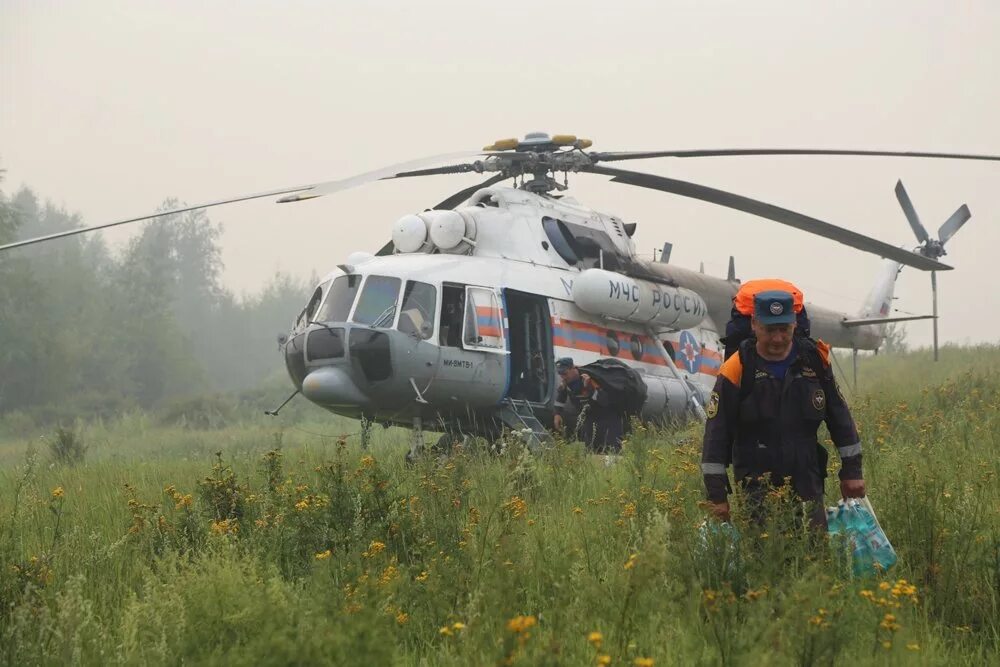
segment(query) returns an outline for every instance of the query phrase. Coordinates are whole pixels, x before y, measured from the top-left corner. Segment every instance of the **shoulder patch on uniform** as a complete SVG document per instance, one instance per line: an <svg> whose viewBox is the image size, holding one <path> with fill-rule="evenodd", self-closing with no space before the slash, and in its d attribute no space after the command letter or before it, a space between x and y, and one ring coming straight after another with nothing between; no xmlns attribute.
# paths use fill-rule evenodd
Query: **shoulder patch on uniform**
<svg viewBox="0 0 1000 667"><path fill-rule="evenodd" d="M720 368L719 373L735 386L740 387L743 368L742 363L739 357L739 353L735 353L725 360Z"/></svg>
<svg viewBox="0 0 1000 667"><path fill-rule="evenodd" d="M812 368L804 367L801 372L802 377L809 378L816 378L817 376L816 372Z"/></svg>
<svg viewBox="0 0 1000 667"><path fill-rule="evenodd" d="M719 406L720 397L718 392L712 391L706 406L705 411L708 419L712 419L717 415Z"/></svg>
<svg viewBox="0 0 1000 667"><path fill-rule="evenodd" d="M817 410L823 410L826 405L826 398L824 390L820 388L815 390L812 395L812 403L813 407Z"/></svg>

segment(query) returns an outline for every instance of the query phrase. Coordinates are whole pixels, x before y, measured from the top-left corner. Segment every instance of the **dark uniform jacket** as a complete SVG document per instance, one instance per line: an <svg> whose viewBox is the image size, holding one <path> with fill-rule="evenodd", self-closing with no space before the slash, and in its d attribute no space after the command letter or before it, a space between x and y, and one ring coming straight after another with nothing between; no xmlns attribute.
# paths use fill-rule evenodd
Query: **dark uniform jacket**
<svg viewBox="0 0 1000 667"><path fill-rule="evenodd" d="M555 400L555 407L556 413L565 417L569 417L575 420L587 398L584 392L583 380L579 377L569 382L561 382L557 390Z"/></svg>
<svg viewBox="0 0 1000 667"><path fill-rule="evenodd" d="M861 446L856 428L845 401L836 385L829 359L829 347L821 341L797 340L795 357L781 381L767 371L756 353L752 339L742 345L739 353L731 356L723 364L706 409L707 420L703 446L702 469L708 500L724 503L730 490L726 467L732 463L735 481L746 484L762 477L774 485L780 485L790 476L795 492L804 500L817 500L822 496L828 452L818 443L817 432L820 422L825 421L842 461L840 479L862 479ZM744 382L753 384L740 390Z"/></svg>
<svg viewBox="0 0 1000 667"><path fill-rule="evenodd" d="M603 388L597 388L588 399L585 418L580 431L581 438L588 447L599 453L616 452L621 451L621 442L625 434L628 422L625 417L625 411L620 402L613 400L612 393Z"/></svg>

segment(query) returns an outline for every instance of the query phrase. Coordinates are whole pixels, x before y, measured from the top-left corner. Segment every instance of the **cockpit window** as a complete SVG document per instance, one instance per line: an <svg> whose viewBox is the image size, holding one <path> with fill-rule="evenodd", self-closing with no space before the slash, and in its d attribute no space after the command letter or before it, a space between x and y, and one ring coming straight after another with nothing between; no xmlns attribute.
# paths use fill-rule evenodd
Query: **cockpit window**
<svg viewBox="0 0 1000 667"><path fill-rule="evenodd" d="M542 222L544 230L555 251L570 265L581 264L586 267L598 266L603 260L604 267L613 270L618 266L618 252L613 241L604 231L543 216Z"/></svg>
<svg viewBox="0 0 1000 667"><path fill-rule="evenodd" d="M318 286L314 291L309 301L306 306L300 314L296 321L296 327L314 320L314 316L319 306L322 301L323 297L330 285L329 281Z"/></svg>
<svg viewBox="0 0 1000 667"><path fill-rule="evenodd" d="M325 322L341 322L346 321L354 301L361 282L361 276L355 275L338 276L331 286L324 302L315 318L316 321Z"/></svg>
<svg viewBox="0 0 1000 667"><path fill-rule="evenodd" d="M367 278L352 319L355 322L378 328L391 327L394 319L401 282L399 278L372 275Z"/></svg>
<svg viewBox="0 0 1000 667"><path fill-rule="evenodd" d="M403 301L397 329L402 332L412 335L423 340L429 339L433 333L436 304L436 289L430 284L414 281L407 281L403 297Z"/></svg>

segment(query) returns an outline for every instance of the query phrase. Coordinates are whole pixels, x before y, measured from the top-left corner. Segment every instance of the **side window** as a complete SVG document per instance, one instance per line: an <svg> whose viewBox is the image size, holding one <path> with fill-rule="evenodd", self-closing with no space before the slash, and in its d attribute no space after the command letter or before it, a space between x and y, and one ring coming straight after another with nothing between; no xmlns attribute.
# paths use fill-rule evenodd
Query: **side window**
<svg viewBox="0 0 1000 667"><path fill-rule="evenodd" d="M324 291L330 285L327 283L321 285L316 288L306 306L300 314L295 323L296 327L314 320L314 316L322 300Z"/></svg>
<svg viewBox="0 0 1000 667"><path fill-rule="evenodd" d="M503 349L503 327L499 305L495 292L491 289L475 287L467 287L466 292L466 304L463 343L465 347L492 349Z"/></svg>
<svg viewBox="0 0 1000 667"><path fill-rule="evenodd" d="M423 340L429 339L433 335L436 304L436 289L430 284L414 281L407 281L404 292L402 305L397 330L412 335Z"/></svg>
<svg viewBox="0 0 1000 667"><path fill-rule="evenodd" d="M399 278L372 275L367 278L352 319L356 323L369 325L376 328L386 328L391 326L394 319L401 282Z"/></svg>

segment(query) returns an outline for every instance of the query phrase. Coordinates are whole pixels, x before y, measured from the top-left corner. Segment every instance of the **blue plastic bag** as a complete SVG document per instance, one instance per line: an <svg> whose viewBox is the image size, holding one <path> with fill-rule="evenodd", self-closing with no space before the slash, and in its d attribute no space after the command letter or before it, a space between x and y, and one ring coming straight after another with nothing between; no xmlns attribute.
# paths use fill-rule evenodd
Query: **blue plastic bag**
<svg viewBox="0 0 1000 667"><path fill-rule="evenodd" d="M719 568L718 573L729 579L736 577L741 567L740 544L740 535L736 528L728 522L704 521L699 527L696 551L696 560L702 565L708 567L714 566Z"/></svg>
<svg viewBox="0 0 1000 667"><path fill-rule="evenodd" d="M885 533L879 524L870 502L866 497L859 499L840 500L837 507L827 508L828 532L832 535L844 535L851 547L853 572L857 577L886 571L896 563L897 556Z"/></svg>

